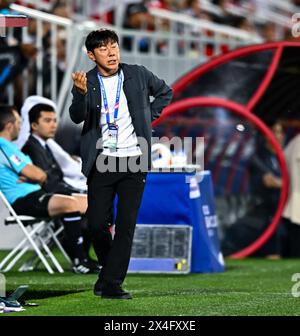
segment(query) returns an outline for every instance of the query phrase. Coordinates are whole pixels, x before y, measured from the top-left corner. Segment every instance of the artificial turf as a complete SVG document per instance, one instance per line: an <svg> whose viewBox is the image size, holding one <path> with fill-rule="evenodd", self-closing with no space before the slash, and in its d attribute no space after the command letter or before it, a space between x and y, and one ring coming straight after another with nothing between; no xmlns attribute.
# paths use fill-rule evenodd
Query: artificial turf
<svg viewBox="0 0 300 336"><path fill-rule="evenodd" d="M244 260L226 260L226 271L222 273L178 275L128 274L123 288L130 290L134 298L133 300L106 300L94 296L92 290L97 275L76 275L69 271L62 274L49 275L45 270L21 273L13 271L5 274L7 283L7 292L11 292L18 286L24 284L30 285L24 296L25 301L38 303L39 307L26 307L26 311L0 315L0 317L7 316L64 316L68 315L83 316L174 316L249 315L300 315L300 297L294 297L291 291L296 282L292 282L292 275L300 272L300 260L270 260L249 258ZM300 293L300 286L294 288ZM0 253L0 261L4 254Z"/></svg>

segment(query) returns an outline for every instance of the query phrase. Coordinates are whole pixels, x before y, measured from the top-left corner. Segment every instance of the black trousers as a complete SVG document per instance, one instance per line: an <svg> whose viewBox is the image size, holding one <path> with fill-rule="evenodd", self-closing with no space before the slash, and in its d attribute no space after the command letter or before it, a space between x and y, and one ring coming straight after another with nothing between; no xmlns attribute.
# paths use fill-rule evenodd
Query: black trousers
<svg viewBox="0 0 300 336"><path fill-rule="evenodd" d="M283 229L284 229L282 237L282 253L283 257L299 258L300 256L300 225L294 223L289 220L290 219L283 218Z"/></svg>
<svg viewBox="0 0 300 336"><path fill-rule="evenodd" d="M99 173L95 168L88 179L88 208L87 213L88 219L88 223L91 233L94 247L99 263L103 266L99 275L100 281L104 283L115 285L121 285L125 279L130 259L132 243L133 239L137 216L146 180L147 173L141 172L109 172ZM115 224L115 233L113 241L108 225L110 221L114 200L116 195L118 196L117 209Z"/></svg>

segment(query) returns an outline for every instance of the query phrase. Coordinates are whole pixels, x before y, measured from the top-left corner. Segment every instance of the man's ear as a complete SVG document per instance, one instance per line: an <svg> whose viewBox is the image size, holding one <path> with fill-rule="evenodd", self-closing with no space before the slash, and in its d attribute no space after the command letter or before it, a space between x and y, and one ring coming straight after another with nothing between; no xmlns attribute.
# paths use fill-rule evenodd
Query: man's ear
<svg viewBox="0 0 300 336"><path fill-rule="evenodd" d="M93 53L94 52L88 51L87 54L90 59L94 62L96 61L95 57Z"/></svg>
<svg viewBox="0 0 300 336"><path fill-rule="evenodd" d="M14 123L10 121L11 122L9 122L5 125L4 129L10 133L11 130L13 129Z"/></svg>
<svg viewBox="0 0 300 336"><path fill-rule="evenodd" d="M37 123L36 122L32 122L34 123L31 123L30 127L31 125L31 131L36 131L37 127Z"/></svg>

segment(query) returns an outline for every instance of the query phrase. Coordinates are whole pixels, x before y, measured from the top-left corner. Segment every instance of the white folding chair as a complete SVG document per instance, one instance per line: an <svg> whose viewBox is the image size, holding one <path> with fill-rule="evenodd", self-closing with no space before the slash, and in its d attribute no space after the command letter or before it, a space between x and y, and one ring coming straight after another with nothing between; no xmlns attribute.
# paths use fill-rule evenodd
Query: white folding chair
<svg viewBox="0 0 300 336"><path fill-rule="evenodd" d="M57 236L62 232L64 226L60 226L58 229L54 229L54 224L51 218L44 219L27 216L18 216L7 200L2 192L0 190L0 198L5 206L8 210L11 216L7 217L5 220L5 225L17 224L23 232L25 236L17 245L0 263L0 271L5 272L10 271L26 252L33 249L33 254L28 260L23 263L19 269L19 271L24 271L33 270L39 262L42 262L45 267L50 274L54 273L53 269L46 258L49 258L59 273L63 273L64 271L60 264L50 249L51 245L56 245L62 253L68 262L72 263L69 257L60 243Z"/></svg>

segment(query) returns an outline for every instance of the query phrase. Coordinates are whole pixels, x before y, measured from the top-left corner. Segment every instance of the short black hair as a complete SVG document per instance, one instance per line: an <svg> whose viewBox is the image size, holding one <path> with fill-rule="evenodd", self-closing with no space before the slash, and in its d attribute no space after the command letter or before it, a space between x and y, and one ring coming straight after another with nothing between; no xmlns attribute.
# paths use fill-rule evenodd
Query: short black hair
<svg viewBox="0 0 300 336"><path fill-rule="evenodd" d="M34 106L28 111L30 125L35 122L38 123L39 117L40 119L41 113L42 111L47 112L55 112L55 110L53 106L46 104L38 104Z"/></svg>
<svg viewBox="0 0 300 336"><path fill-rule="evenodd" d="M85 43L85 44L87 51L89 51L93 52L95 48L97 48L101 46L106 45L109 43L115 43L119 44L119 40L118 36L115 31L107 29L101 29L90 32L86 38Z"/></svg>
<svg viewBox="0 0 300 336"><path fill-rule="evenodd" d="M7 123L12 122L13 124L16 120L16 119L12 111L17 109L13 106L7 105L0 105L0 132L2 132L7 124Z"/></svg>

